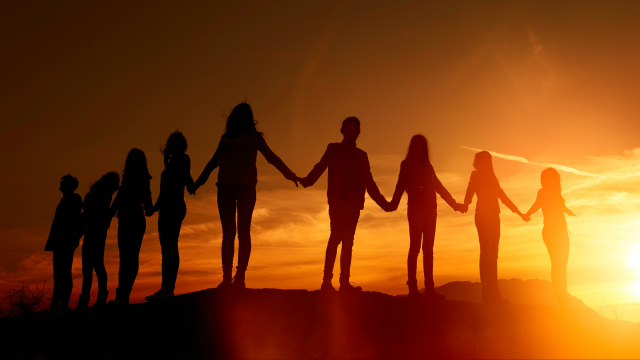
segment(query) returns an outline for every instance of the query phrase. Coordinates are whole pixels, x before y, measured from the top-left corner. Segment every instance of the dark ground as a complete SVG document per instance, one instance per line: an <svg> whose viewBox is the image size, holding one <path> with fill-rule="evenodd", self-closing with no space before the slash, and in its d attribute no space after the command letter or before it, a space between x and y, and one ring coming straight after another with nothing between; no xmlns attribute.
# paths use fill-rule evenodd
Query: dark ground
<svg viewBox="0 0 640 360"><path fill-rule="evenodd" d="M621 330L611 326L612 322L586 307L561 308L554 306L512 304L500 306L450 300L434 305L403 297L397 297L375 292L366 292L350 296L322 294L318 291L263 289L250 289L240 293L221 293L213 289L178 296L163 302L136 304L123 308L111 308L57 317L44 313L0 319L0 357L5 358L578 358L640 358L640 323Z"/></svg>

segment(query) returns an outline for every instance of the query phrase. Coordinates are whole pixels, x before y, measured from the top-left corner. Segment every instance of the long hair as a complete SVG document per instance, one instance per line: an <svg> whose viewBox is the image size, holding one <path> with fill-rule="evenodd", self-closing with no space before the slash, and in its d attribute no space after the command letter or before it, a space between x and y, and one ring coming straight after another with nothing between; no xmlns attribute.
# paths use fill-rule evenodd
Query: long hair
<svg viewBox="0 0 640 360"><path fill-rule="evenodd" d="M416 134L411 138L409 146L406 154L405 161L416 163L426 163L430 164L429 151L428 141L425 136L420 134Z"/></svg>
<svg viewBox="0 0 640 360"><path fill-rule="evenodd" d="M101 178L90 185L88 193L104 195L113 195L113 193L119 189L120 179L120 175L116 172L112 172L105 173Z"/></svg>
<svg viewBox="0 0 640 360"><path fill-rule="evenodd" d="M262 134L263 133L258 131L256 125L259 123L254 118L252 110L249 104L245 102L242 102L234 107L226 120L225 132L223 136L232 139L243 135ZM243 112L245 116L241 116Z"/></svg>
<svg viewBox="0 0 640 360"><path fill-rule="evenodd" d="M559 198L564 203L565 199L561 196L561 178L559 173L556 169L552 168L547 168L542 171L541 176L541 184L543 188L551 194Z"/></svg>
<svg viewBox="0 0 640 360"><path fill-rule="evenodd" d="M179 130L175 130L174 132L170 134L165 144L160 147L160 150L164 157L163 159L165 168L167 166L169 161L172 156L186 153L188 145L187 146L187 141L183 134ZM173 142L173 146L168 148L169 142Z"/></svg>
<svg viewBox="0 0 640 360"><path fill-rule="evenodd" d="M485 177L495 182L495 185L499 187L499 183L494 171L492 161L492 155L487 151L481 151L475 154L473 166L476 170Z"/></svg>
<svg viewBox="0 0 640 360"><path fill-rule="evenodd" d="M134 177L139 177L137 176L152 178L148 170L147 161L145 153L141 150L137 148L132 148L129 152L126 158L122 178L123 182L128 179Z"/></svg>

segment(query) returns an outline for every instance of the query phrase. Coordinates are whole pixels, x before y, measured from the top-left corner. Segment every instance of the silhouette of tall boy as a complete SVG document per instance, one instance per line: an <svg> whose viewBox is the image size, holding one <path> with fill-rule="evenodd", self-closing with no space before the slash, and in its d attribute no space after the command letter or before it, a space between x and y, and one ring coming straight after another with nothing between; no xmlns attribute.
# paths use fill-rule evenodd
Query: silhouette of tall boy
<svg viewBox="0 0 640 360"><path fill-rule="evenodd" d="M82 236L81 212L82 204L82 200L81 196L75 193L79 183L76 178L68 174L62 177L59 190L64 194L57 207L50 231L48 239L45 246L45 251L53 251L53 270L54 284L52 296L51 309L67 309L73 286L72 273L72 266L75 249L79 246L79 241Z"/></svg>
<svg viewBox="0 0 640 360"><path fill-rule="evenodd" d="M368 159L366 152L356 147L356 141L360 133L360 120L355 117L349 117L343 121L341 131L344 137L343 142L329 144L325 153L306 178L300 179L301 184L305 187L313 185L328 167L328 187L327 194L328 198L331 233L328 243L326 253L322 290L335 290L331 282L333 277L333 271L338 245L342 242L342 248L340 260L340 291L353 292L362 290L360 286L354 287L349 283L354 237L361 210L364 208L365 192L384 210L389 204L379 190L372 176Z"/></svg>

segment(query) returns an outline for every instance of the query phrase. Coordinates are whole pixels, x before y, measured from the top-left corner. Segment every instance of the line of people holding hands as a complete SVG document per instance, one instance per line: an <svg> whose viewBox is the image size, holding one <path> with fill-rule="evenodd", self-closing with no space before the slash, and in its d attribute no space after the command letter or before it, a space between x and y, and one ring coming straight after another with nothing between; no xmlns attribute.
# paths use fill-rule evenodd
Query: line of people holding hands
<svg viewBox="0 0 640 360"><path fill-rule="evenodd" d="M342 142L329 144L323 156L306 177L298 177L268 146L262 133L258 131L250 105L244 102L235 106L227 118L225 131L214 154L196 181L191 177L186 138L178 131L171 134L162 149L164 168L160 177L160 193L154 205L151 198L150 182L152 177L148 170L146 156L142 150L134 148L127 155L122 176L115 172L109 172L91 185L83 201L75 192L79 181L71 175L62 176L60 187L63 196L57 208L45 249L53 252L54 285L51 309L67 309L73 285L71 271L74 253L82 237L82 263L83 283L77 309L88 308L94 270L98 281L98 295L94 306L104 306L108 300L107 274L104 264L104 253L107 234L113 216L118 219L117 239L120 259L118 282L114 304L127 305L139 268L139 254L146 227L146 218L158 212L158 231L162 257L162 282L159 291L145 298L149 301L173 297L180 262L178 244L181 226L187 212L184 190L194 195L204 185L215 168L219 168L217 186L217 202L222 228L222 281L217 288L221 290L243 289L251 252L251 220L256 201L257 168L256 161L258 151L289 180L306 188L315 184L324 172L328 170L328 200L331 232L326 250L321 292L336 292L332 280L337 251L341 243L339 286L340 293L356 293L363 290L349 281L355 231L367 194L386 212L396 211L404 192L408 195L407 210L410 243L407 261L409 296L434 301L444 300L434 291L433 272L433 252L437 215L436 193L455 211L466 213L475 196L477 200L475 219L480 245L480 273L483 301L487 303L506 303L498 288L497 264L500 235L500 201L526 221L541 208L544 216L543 240L548 250L552 266L551 275L558 302L568 304L566 272L569 250L569 241L565 213L575 216L566 206L561 190L559 173L551 167L541 173L541 187L535 202L527 213L520 212L502 189L493 170L491 153L484 151L476 153L469 183L463 203L457 203L438 178L430 162L427 139L422 135L413 135L405 158L402 162L396 187L390 202L381 194L372 176L367 153L355 145L360 132L360 120L354 116L346 118L341 126ZM421 248L423 252L424 294L418 291L417 262ZM233 275L234 245L237 234L238 241L238 262Z"/></svg>

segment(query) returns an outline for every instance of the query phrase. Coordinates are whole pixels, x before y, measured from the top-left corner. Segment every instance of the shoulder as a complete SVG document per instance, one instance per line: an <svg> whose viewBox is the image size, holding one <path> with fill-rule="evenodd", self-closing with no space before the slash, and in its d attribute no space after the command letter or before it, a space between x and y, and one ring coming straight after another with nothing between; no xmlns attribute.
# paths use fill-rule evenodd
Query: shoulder
<svg viewBox="0 0 640 360"><path fill-rule="evenodd" d="M82 198L79 194L75 193L72 196L72 201L76 204L82 204Z"/></svg>
<svg viewBox="0 0 640 360"><path fill-rule="evenodd" d="M471 180L475 180L476 179L480 176L478 172L476 171L478 170L473 170L471 173L470 178Z"/></svg>

